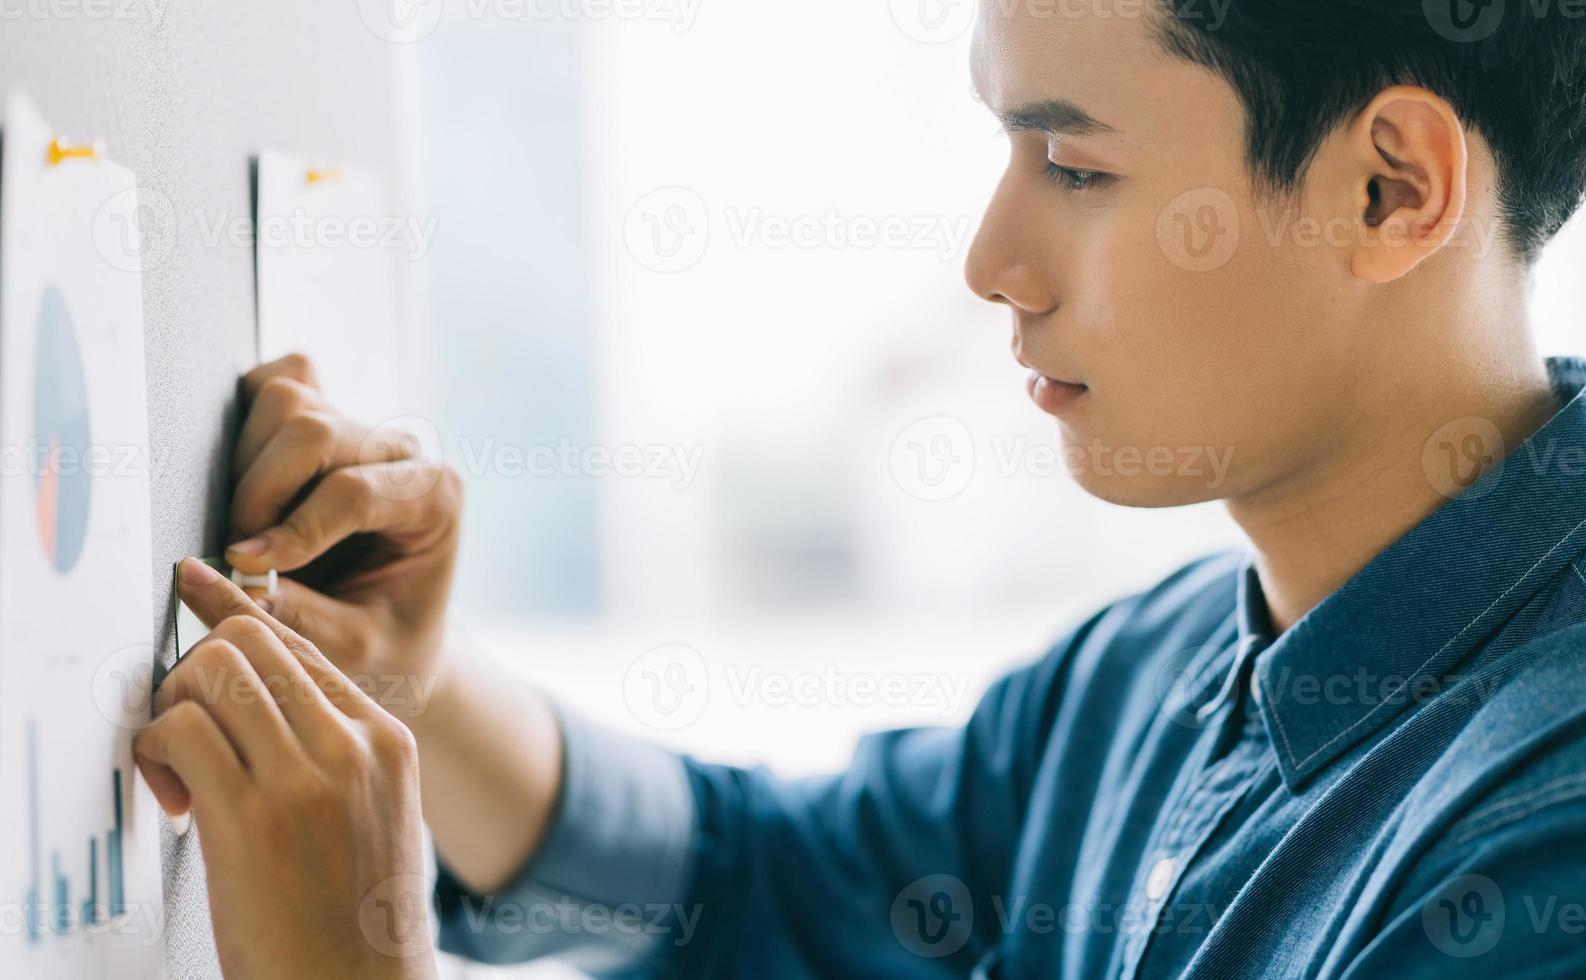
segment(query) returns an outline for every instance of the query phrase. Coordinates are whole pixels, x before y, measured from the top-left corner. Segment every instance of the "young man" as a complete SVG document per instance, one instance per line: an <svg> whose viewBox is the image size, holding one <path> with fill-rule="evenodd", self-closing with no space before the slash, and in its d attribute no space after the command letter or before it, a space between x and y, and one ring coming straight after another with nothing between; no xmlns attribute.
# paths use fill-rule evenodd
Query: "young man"
<svg viewBox="0 0 1586 980"><path fill-rule="evenodd" d="M970 286L1013 313L1015 356L1032 371L1031 397L1056 419L1076 480L1105 499L1151 508L1224 498L1252 549L1198 561L1064 634L1042 660L995 685L964 729L895 732L866 739L846 773L796 782L676 756L597 731L446 649L443 628L460 508L454 479L437 470L432 493L411 493L411 464L366 453L367 432L330 411L298 358L250 374L251 412L238 449L234 565L304 571L259 611L225 581L188 565L182 591L221 634L171 675L159 718L139 743L166 808L198 812L223 959L240 976L411 976L432 970L419 925L413 745L361 696L344 692L314 647L349 674L439 678L425 710L387 700L412 733L442 874L435 900L443 946L491 963L566 953L600 974L686 977L1374 977L1586 976L1586 361L1541 361L1527 325L1527 270L1586 190L1586 24L1572 4L1290 0L1061 4L1021 0L982 9L971 67L980 98L1008 127L1013 154L967 265ZM206 669L338 690L244 707L204 702ZM1179 446L1233 450L1231 469L1214 489L1195 467L1086 467L1094 448L1177 460ZM314 960L264 955L308 940ZM173 718L204 738L173 738Z"/></svg>

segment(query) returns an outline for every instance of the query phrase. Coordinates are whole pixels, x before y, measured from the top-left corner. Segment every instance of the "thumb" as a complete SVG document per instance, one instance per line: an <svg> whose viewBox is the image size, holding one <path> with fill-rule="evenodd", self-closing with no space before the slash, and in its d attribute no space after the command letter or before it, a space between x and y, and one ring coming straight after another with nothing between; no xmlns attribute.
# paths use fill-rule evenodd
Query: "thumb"
<svg viewBox="0 0 1586 980"><path fill-rule="evenodd" d="M147 748L134 753L135 762L162 810L173 819L189 813L192 808L192 798L187 788L178 775L168 766L154 759Z"/></svg>

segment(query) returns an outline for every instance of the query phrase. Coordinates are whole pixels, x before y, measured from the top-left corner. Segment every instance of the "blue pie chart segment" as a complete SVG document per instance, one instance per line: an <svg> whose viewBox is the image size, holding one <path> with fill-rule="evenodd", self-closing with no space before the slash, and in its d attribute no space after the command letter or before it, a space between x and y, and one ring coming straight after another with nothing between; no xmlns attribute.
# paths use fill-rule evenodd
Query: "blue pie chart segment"
<svg viewBox="0 0 1586 980"><path fill-rule="evenodd" d="M48 287L40 307L33 393L33 474L37 523L43 549L51 564L61 574L69 573L80 557L86 540L91 493L90 472L90 435L86 385L77 333L64 299L56 288Z"/></svg>

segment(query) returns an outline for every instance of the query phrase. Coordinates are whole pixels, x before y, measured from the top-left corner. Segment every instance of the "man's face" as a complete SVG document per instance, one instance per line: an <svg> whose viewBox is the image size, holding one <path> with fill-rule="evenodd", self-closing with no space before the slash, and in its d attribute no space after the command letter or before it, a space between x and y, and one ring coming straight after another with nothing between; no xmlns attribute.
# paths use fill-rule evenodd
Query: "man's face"
<svg viewBox="0 0 1586 980"><path fill-rule="evenodd" d="M1246 162L1244 110L1231 86L1210 71L1170 56L1158 47L1155 2L1040 3L987 0L977 28L972 67L978 95L1009 127L1011 157L968 260L967 279L977 294L1008 305L1013 315L1015 357L1032 370L1032 397L1059 420L1068 469L1086 490L1105 499L1136 506L1171 506L1252 493L1340 448L1353 385L1370 370L1366 330L1354 328L1363 295L1335 243L1255 196ZM1299 209L1321 223L1329 220L1301 196ZM1230 461L1226 473L1208 456Z"/></svg>

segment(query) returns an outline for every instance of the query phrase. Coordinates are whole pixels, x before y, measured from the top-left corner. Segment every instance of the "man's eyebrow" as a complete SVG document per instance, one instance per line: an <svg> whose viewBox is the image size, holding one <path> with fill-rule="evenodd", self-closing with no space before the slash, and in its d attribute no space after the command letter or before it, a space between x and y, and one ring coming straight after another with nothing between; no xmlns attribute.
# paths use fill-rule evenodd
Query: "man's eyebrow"
<svg viewBox="0 0 1586 980"><path fill-rule="evenodd" d="M1117 132L1115 128L1096 119L1075 104L1066 100L1059 99L1019 106L998 114L1003 125L1009 133L1032 132L1081 136Z"/></svg>

